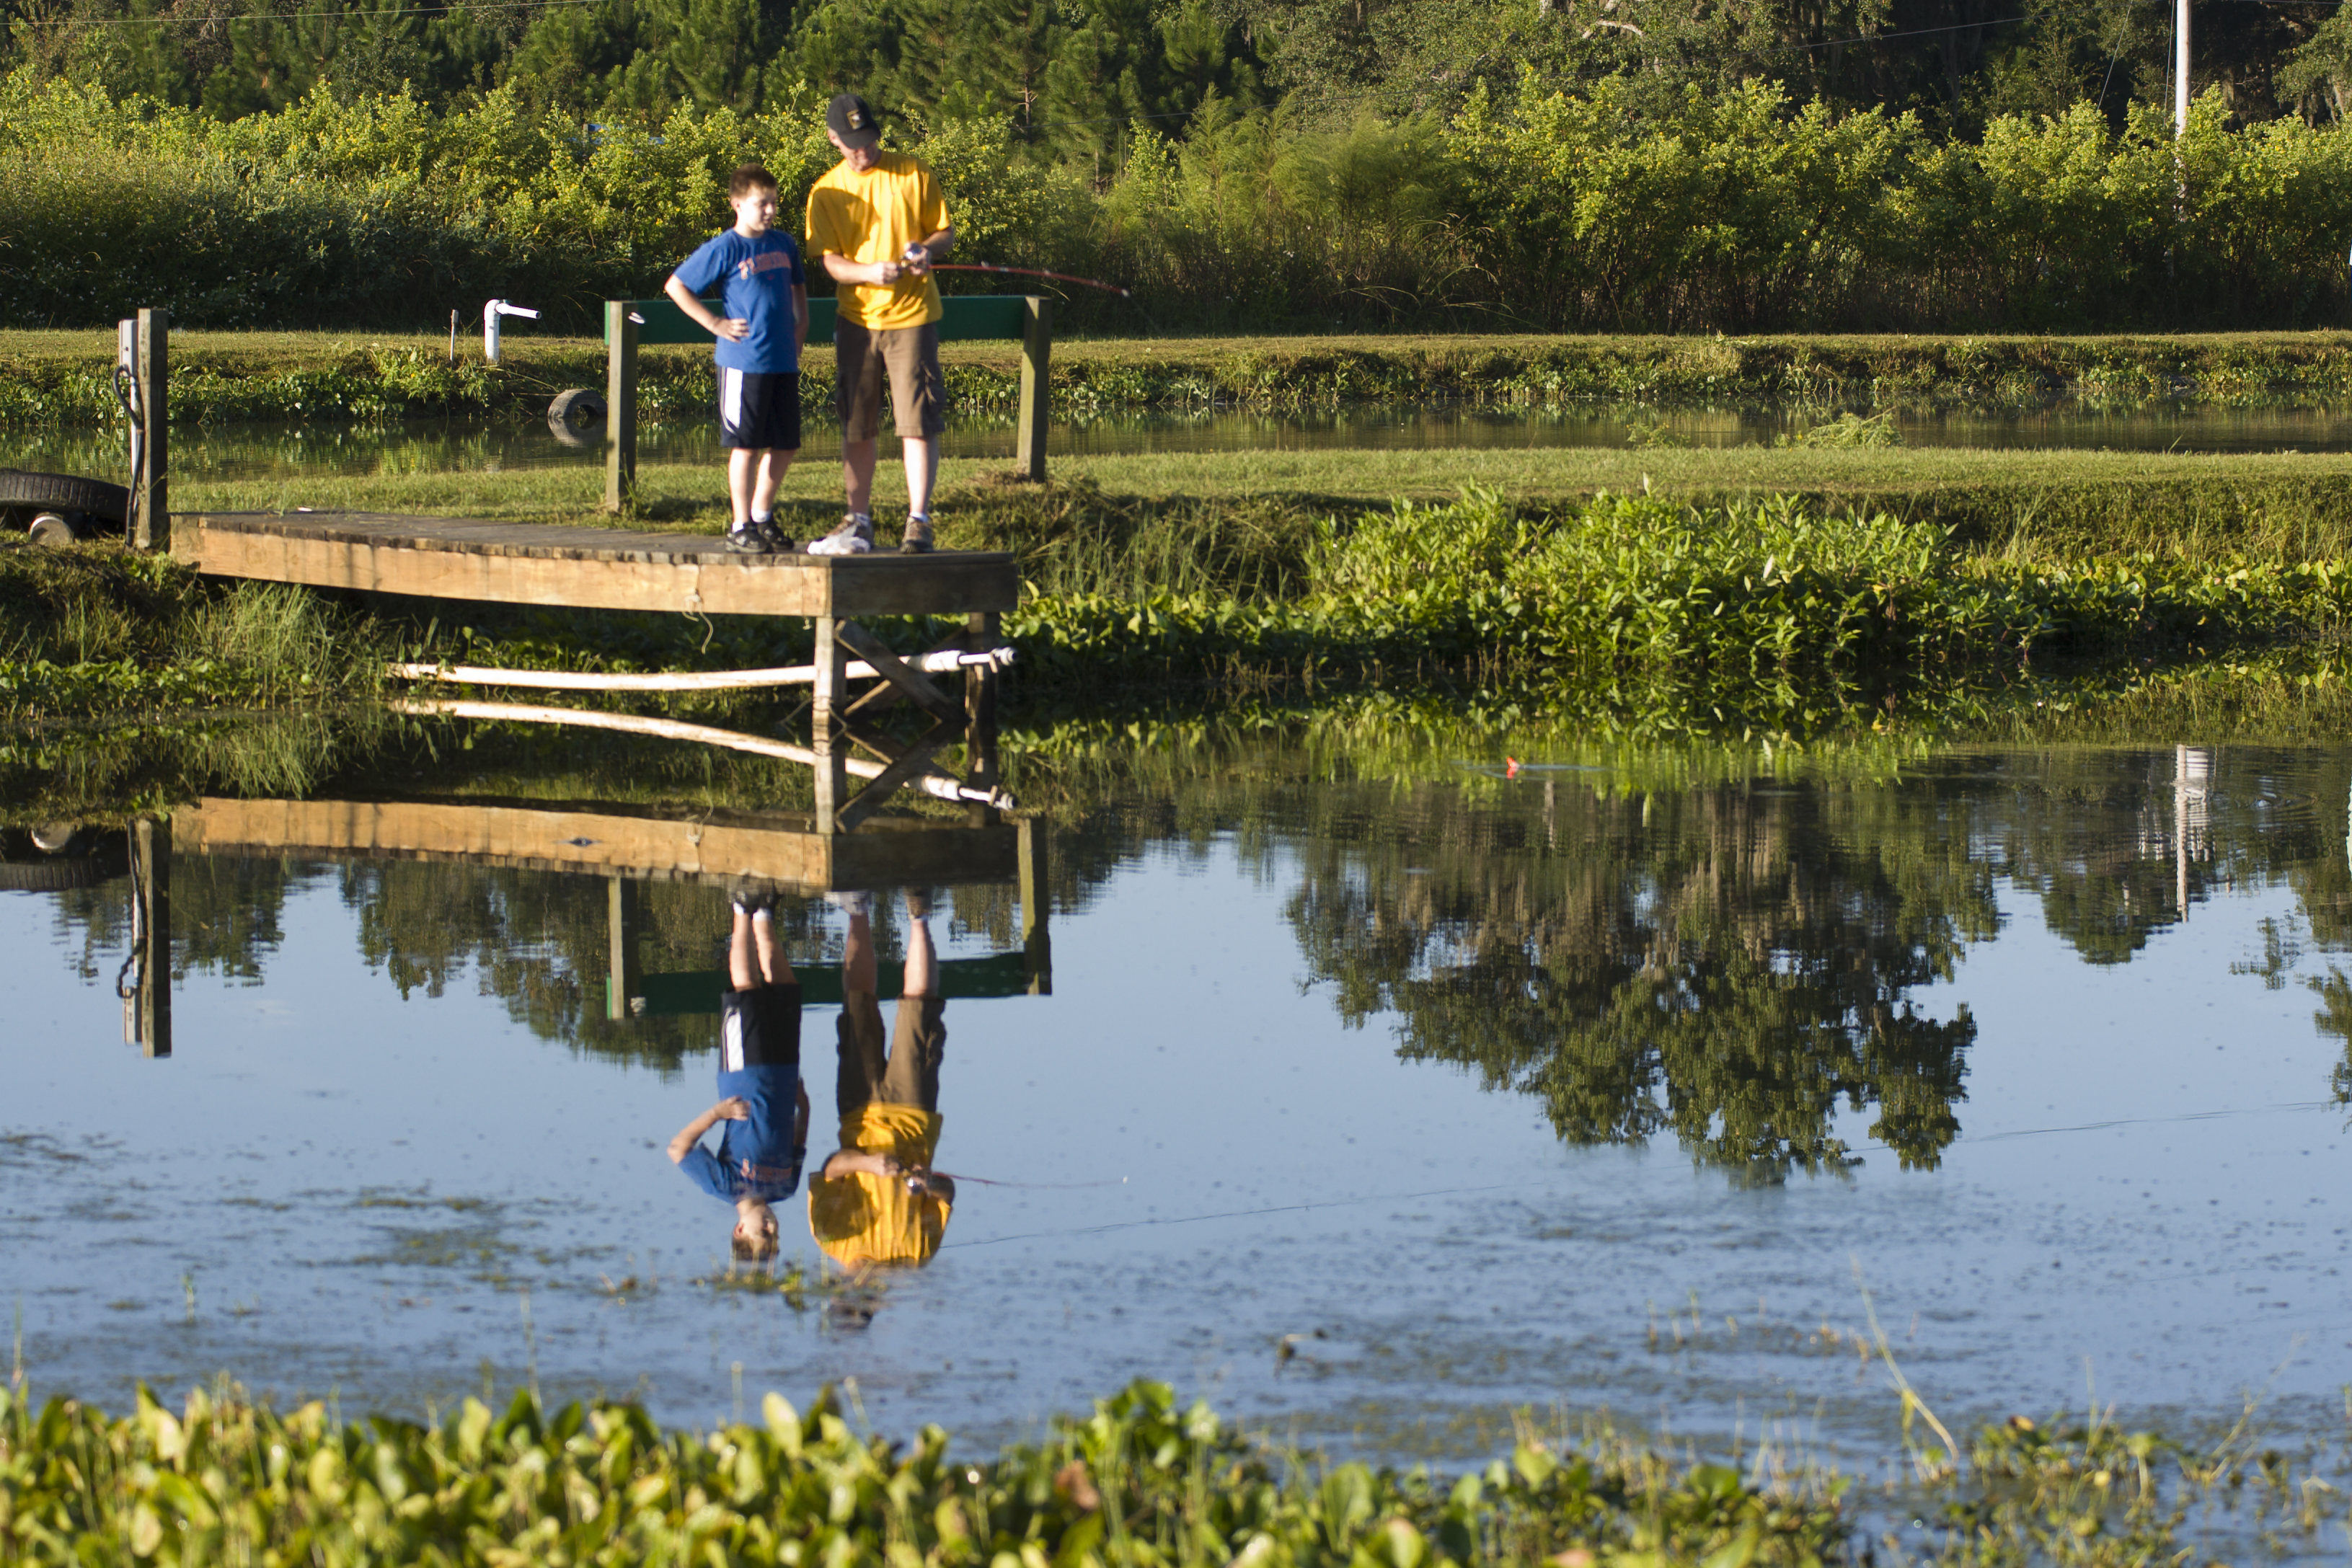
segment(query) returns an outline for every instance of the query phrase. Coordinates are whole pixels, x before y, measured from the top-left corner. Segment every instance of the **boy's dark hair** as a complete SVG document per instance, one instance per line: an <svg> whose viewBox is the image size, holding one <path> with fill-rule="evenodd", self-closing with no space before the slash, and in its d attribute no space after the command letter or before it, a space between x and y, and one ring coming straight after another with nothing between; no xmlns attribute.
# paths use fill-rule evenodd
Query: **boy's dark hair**
<svg viewBox="0 0 2352 1568"><path fill-rule="evenodd" d="M754 162L747 162L738 166L731 174L729 188L730 201L738 199L755 188L763 189L772 192L778 189L778 181L764 166Z"/></svg>

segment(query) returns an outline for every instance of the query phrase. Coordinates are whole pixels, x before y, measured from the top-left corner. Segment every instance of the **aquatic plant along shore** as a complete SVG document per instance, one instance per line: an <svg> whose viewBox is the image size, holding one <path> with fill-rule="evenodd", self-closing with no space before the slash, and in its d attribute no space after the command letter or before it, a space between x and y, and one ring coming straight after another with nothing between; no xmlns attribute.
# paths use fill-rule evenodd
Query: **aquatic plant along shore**
<svg viewBox="0 0 2352 1568"><path fill-rule="evenodd" d="M2063 393L2124 400L2166 396L2229 402L2284 394L2335 400L2352 397L2352 334L2322 332L2077 337L1419 335L1239 338L1075 338L1055 344L1052 402L1064 416L1118 410L1220 407L1276 411L1449 401L1546 406L1621 402L1666 408L1792 402L1826 407L1908 405L2033 406ZM475 414L538 418L557 390L604 385L606 354L600 340L511 332L498 366L483 363L478 340L420 333L182 331L173 337L170 400L175 423L278 419L327 426ZM113 424L121 417L110 381L113 347L110 332L0 331L0 426ZM640 350L640 417L651 422L703 416L716 395L709 355L701 350L662 347ZM968 411L1018 403L1018 350L1003 344L948 344L943 355L951 402ZM819 410L832 402L832 359L818 353L803 367L804 404Z"/></svg>
<svg viewBox="0 0 2352 1568"><path fill-rule="evenodd" d="M1696 508L1653 497L1602 496L1577 507L1519 509L1490 492L1450 503L1320 517L1303 539L1279 528L1162 541L1164 557L1136 538L1031 553L1030 592L1006 621L1025 692L1106 695L1135 684L1508 688L1655 728L1716 720L1802 731L1905 683L2011 681L2027 671L2189 660L2335 639L2352 603L2352 563L2340 557L2283 563L2231 553L2200 561L2147 549L2064 563L2037 549L1972 550L1930 523L1815 511L1790 500ZM345 610L299 590L264 585L203 586L184 569L99 547L52 559L24 546L0 552L0 595L21 606L16 646L0 653L8 710L19 718L68 716L139 706L287 702L368 695L380 685L383 649L453 663L609 670L750 667L792 662L808 644L798 622L734 620L725 628L672 626L662 619L483 610L481 632L444 605L422 626ZM894 633L911 646L932 633L912 622Z"/></svg>
<svg viewBox="0 0 2352 1568"><path fill-rule="evenodd" d="M1902 1479L1883 1487L1760 1448L1751 1467L1676 1455L1604 1430L1569 1439L1525 1422L1508 1458L1456 1476L1319 1462L1268 1448L1162 1385L1139 1381L1082 1418L1057 1418L1045 1441L984 1457L951 1454L950 1434L933 1426L905 1446L857 1432L830 1392L802 1412L770 1392L760 1416L702 1431L665 1431L629 1405L544 1406L526 1389L498 1414L478 1399L423 1422L379 1415L348 1425L316 1402L284 1413L246 1402L230 1385L193 1392L176 1415L142 1390L135 1411L117 1418L77 1401L10 1392L0 1405L0 1537L12 1562L67 1564L94 1560L348 1564L421 1561L468 1565L555 1560L588 1563L920 1561L940 1565L1099 1563L1111 1568L1207 1568L1224 1563L1458 1568L1470 1563L1656 1566L1728 1562L1805 1568L1887 1552L1895 1563L2031 1552L2055 1533L2074 1543L2064 1560L2089 1568L2140 1563L2195 1542L2214 1493L2252 1480L2285 1531L2311 1536L2324 1524L2326 1487L2275 1458L2200 1452L2114 1422L2013 1419L1952 1452L1931 1412ZM1915 1508L1935 1516L1927 1538L1903 1542L1889 1526Z"/></svg>

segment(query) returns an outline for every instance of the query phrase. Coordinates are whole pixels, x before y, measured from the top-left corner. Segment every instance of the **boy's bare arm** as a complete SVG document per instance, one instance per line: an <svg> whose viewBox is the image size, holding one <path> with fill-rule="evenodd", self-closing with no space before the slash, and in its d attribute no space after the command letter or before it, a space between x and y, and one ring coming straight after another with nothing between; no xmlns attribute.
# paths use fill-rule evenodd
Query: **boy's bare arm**
<svg viewBox="0 0 2352 1568"><path fill-rule="evenodd" d="M667 1152L673 1164L682 1163L706 1133L720 1120L743 1120L749 1116L749 1106L739 1097L730 1097L719 1103L692 1121L671 1140Z"/></svg>
<svg viewBox="0 0 2352 1568"><path fill-rule="evenodd" d="M674 273L665 283L665 293L689 318L715 335L733 340L740 340L748 335L749 321L721 318L699 299Z"/></svg>

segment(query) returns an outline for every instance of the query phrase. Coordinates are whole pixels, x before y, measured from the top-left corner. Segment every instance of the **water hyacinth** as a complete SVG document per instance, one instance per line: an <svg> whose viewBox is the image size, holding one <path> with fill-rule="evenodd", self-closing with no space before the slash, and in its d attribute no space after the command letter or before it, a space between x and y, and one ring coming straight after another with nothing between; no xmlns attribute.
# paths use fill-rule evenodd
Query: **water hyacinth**
<svg viewBox="0 0 2352 1568"><path fill-rule="evenodd" d="M9 1561L299 1563L885 1563L1014 1568L1246 1563L1262 1567L1443 1568L1476 1562L1533 1563L1569 1551L1633 1562L1696 1560L1729 1548L1739 1562L1815 1564L1840 1547L1847 1530L1835 1483L1753 1487L1720 1465L1679 1466L1651 1454L1580 1455L1526 1437L1509 1460L1450 1482L1346 1463L1309 1475L1239 1435L1201 1404L1183 1409L1167 1385L1140 1381L1034 1447L1010 1447L984 1463L949 1458L947 1434L932 1426L904 1448L854 1431L827 1396L803 1414L772 1392L761 1421L701 1433L663 1431L638 1407L604 1403L547 1411L526 1391L499 1414L469 1398L453 1418L341 1425L317 1402L283 1414L223 1393L194 1392L176 1416L143 1390L131 1415L117 1419L76 1401L12 1396L0 1409L0 1551Z"/></svg>

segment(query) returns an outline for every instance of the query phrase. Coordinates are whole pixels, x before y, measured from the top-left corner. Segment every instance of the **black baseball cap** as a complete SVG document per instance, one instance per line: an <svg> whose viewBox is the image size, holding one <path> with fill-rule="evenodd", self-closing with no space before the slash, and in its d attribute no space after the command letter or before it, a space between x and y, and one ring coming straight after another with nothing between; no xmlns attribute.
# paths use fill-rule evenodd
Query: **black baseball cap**
<svg viewBox="0 0 2352 1568"><path fill-rule="evenodd" d="M829 130L846 146L860 149L877 147L880 138L878 119L866 100L856 94L845 93L832 99L825 114Z"/></svg>

